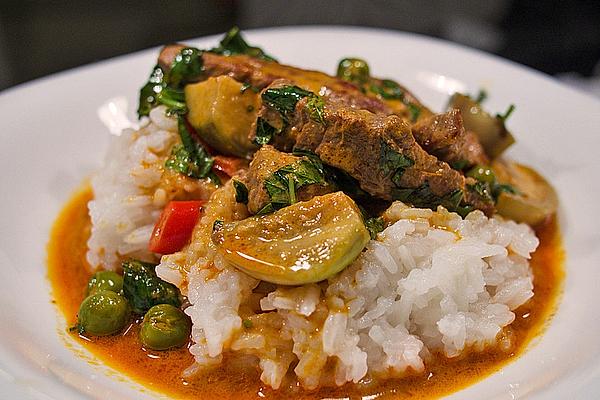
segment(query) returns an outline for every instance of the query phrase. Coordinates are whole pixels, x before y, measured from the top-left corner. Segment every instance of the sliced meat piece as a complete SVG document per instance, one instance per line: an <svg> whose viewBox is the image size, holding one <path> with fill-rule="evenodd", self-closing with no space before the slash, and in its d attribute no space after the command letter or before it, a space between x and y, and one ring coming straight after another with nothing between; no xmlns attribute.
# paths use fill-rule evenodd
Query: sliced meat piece
<svg viewBox="0 0 600 400"><path fill-rule="evenodd" d="M284 167L298 162L304 158L281 152L269 145L264 145L255 154L254 158L250 164L250 167L243 181L248 190L248 208L251 214L255 214L271 201L269 194L265 187L265 181L269 178L278 170ZM315 196L326 194L334 191L334 187L324 182L324 184L313 184L300 187L296 193L298 201L305 201L310 199Z"/></svg>
<svg viewBox="0 0 600 400"><path fill-rule="evenodd" d="M357 180L361 188L373 196L386 200L408 200L418 206L434 207L438 204L443 204L449 207L454 201L455 207L468 189L463 175L424 150L415 140L408 122L395 115L382 115L363 110L357 110L328 98L324 98L322 118L315 118L314 110L310 105L311 97L307 96L296 103L295 109L280 134L276 135L273 142L275 146L288 151L292 148L311 151L318 155L325 164L341 169ZM474 196L464 196L469 199L472 205L489 213L493 210L493 205ZM268 105L263 103L263 108L259 114L272 120L277 113ZM272 87L279 88L292 83L278 80Z"/></svg>
<svg viewBox="0 0 600 400"><path fill-rule="evenodd" d="M395 188L416 188L428 182L433 194L443 196L464 186L464 177L459 173L423 150L416 142L406 121L396 116L383 116L366 111L334 106L328 107L325 116L326 127L319 129L313 120L297 130L296 147L313 151L327 164L342 169L359 181L361 188L374 196L387 200L393 200ZM391 180L397 169L393 167L385 168L385 153L391 151L407 158L412 165L405 168L396 184Z"/></svg>
<svg viewBox="0 0 600 400"><path fill-rule="evenodd" d="M206 77L211 77L223 75L227 75L241 82L249 84L258 89L263 89L278 79L285 79L293 81L299 86L323 96L332 96L336 99L343 99L344 103L354 108L367 110L377 113L390 114L401 111L407 107L398 101L392 101L389 105L374 94L365 94L354 84L321 72L302 69L266 60L259 59L243 55L225 56L205 51L202 56ZM180 44L172 44L163 48L159 56L159 65L165 70L169 69L175 57L184 46ZM419 103L414 99L415 103Z"/></svg>
<svg viewBox="0 0 600 400"><path fill-rule="evenodd" d="M413 134L417 142L429 153L446 162L451 165L462 165L466 167L477 165L488 165L489 161L485 153L483 148L474 134L466 131L465 130L461 113L459 109L453 109L445 113L432 116L421 120L413 125Z"/></svg>

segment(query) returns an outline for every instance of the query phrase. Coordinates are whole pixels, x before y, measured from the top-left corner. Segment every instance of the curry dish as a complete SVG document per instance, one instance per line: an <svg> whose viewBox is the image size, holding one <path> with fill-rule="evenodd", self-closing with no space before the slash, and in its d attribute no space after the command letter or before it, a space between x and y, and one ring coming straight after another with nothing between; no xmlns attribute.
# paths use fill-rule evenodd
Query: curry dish
<svg viewBox="0 0 600 400"><path fill-rule="evenodd" d="M334 76L284 65L257 47L250 46L234 27L215 49L202 50L178 44L164 47L148 81L140 90L140 128L128 129L113 139L105 164L72 198L55 222L48 248L48 264L54 299L64 315L69 334L103 362L153 390L180 398L435 398L460 390L499 370L520 355L544 329L557 307L563 280L563 252L557 218L558 199L552 186L534 169L506 158L503 153L516 140L505 124L515 107L493 116L482 109L487 93L452 95L446 112L434 113L397 82L373 76L365 60L342 58Z"/></svg>

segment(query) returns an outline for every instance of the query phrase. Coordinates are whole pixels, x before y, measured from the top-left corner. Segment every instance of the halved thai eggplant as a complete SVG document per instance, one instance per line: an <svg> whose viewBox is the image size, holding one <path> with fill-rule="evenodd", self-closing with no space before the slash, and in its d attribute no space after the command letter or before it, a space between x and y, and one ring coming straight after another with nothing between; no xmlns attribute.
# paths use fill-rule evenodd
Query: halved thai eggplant
<svg viewBox="0 0 600 400"><path fill-rule="evenodd" d="M342 192L338 192L315 197L308 201L296 203L267 215L253 217L237 222L217 225L213 234L213 240L222 256L231 264L251 276L264 281L285 285L300 285L324 280L344 269L359 255L370 238L369 233L364 224L361 213L354 201Z"/></svg>

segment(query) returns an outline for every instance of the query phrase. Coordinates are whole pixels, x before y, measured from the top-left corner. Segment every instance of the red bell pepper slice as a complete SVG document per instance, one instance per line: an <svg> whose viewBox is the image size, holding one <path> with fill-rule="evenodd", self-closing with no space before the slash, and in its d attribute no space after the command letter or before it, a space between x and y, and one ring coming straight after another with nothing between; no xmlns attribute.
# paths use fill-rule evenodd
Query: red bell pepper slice
<svg viewBox="0 0 600 400"><path fill-rule="evenodd" d="M170 254L179 251L187 244L191 237L192 233L201 213L204 201L171 201L164 209L153 230L149 245L149 250L155 253L162 254Z"/></svg>

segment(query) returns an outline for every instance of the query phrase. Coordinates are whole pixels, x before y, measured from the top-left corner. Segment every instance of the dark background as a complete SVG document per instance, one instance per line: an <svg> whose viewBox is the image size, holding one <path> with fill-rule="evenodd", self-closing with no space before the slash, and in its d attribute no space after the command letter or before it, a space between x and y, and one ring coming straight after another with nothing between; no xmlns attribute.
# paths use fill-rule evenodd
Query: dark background
<svg viewBox="0 0 600 400"><path fill-rule="evenodd" d="M267 0L130 1L124 0L84 1L0 1L0 90L39 77L80 65L161 44L226 31L234 24L244 28L253 28L284 25L335 24L368 26L420 33L453 41L494 53L553 75L566 73L582 82L588 82L581 78L600 75L600 1L516 1L504 0L430 1L367 1L349 0L331 1L305 0L301 1Z"/></svg>

